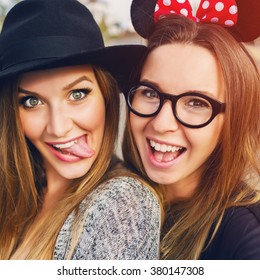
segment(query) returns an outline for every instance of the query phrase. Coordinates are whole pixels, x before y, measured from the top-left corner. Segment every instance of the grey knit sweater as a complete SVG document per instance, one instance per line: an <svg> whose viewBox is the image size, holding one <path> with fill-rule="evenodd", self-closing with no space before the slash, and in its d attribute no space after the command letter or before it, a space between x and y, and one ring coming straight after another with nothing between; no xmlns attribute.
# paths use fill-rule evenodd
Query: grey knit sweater
<svg viewBox="0 0 260 280"><path fill-rule="evenodd" d="M119 177L110 180L100 185L80 204L79 211L83 225L80 237L71 259L106 260L111 260L115 259L119 260L142 259L159 259L160 220L161 216L160 207L156 197L150 190L134 178L126 177ZM73 221L75 217L74 211L68 217L60 231L56 242L53 259L67 259L69 250L71 245L71 230Z"/></svg>

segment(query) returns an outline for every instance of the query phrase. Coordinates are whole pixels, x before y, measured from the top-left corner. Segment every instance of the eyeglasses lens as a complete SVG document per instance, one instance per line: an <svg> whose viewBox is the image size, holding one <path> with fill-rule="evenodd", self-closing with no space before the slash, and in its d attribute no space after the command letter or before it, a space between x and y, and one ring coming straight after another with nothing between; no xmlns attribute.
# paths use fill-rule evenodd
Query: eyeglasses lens
<svg viewBox="0 0 260 280"><path fill-rule="evenodd" d="M201 97L195 95L189 94L178 98L178 96L172 96L173 112L174 110L176 118L185 123L191 125L200 125L205 123L211 118L213 109L209 101ZM153 89L147 86L142 85L138 87L131 90L128 96L128 100L129 104L134 111L141 115L145 116L149 116L155 113L159 113L158 109L162 106L165 98L163 93L159 93Z"/></svg>

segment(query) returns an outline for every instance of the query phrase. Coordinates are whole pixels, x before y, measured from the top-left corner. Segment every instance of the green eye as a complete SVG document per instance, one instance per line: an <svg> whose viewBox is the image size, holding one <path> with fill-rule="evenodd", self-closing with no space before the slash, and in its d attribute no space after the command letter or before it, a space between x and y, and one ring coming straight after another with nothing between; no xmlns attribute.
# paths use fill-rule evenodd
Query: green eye
<svg viewBox="0 0 260 280"><path fill-rule="evenodd" d="M38 105L39 101L37 98L31 98L27 100L28 105L33 107Z"/></svg>
<svg viewBox="0 0 260 280"><path fill-rule="evenodd" d="M79 101L87 97L87 96L90 92L92 90L88 89L79 89L71 91L69 98L71 100L75 101Z"/></svg>
<svg viewBox="0 0 260 280"><path fill-rule="evenodd" d="M84 96L82 92L78 91L79 92L73 92L72 95L73 99L77 100L82 98Z"/></svg>
<svg viewBox="0 0 260 280"><path fill-rule="evenodd" d="M26 108L35 108L37 106L42 104L42 102L40 101L41 100L33 96L27 96L23 98L22 98L20 102L20 104L21 104Z"/></svg>

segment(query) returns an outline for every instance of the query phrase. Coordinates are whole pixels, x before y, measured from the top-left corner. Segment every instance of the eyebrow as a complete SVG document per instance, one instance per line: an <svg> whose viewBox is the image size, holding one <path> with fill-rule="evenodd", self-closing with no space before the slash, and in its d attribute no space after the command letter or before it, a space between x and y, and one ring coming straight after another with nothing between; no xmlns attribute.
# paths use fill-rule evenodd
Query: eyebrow
<svg viewBox="0 0 260 280"><path fill-rule="evenodd" d="M67 90L70 89L77 84L85 80L89 82L93 83L93 81L87 77L86 76L82 76L80 77L74 81L70 83L63 88L63 90Z"/></svg>
<svg viewBox="0 0 260 280"><path fill-rule="evenodd" d="M184 93L191 93L191 94L195 92L203 94L212 98L216 100L217 100L216 96L210 92L206 91L196 90L189 90ZM157 88L160 92L164 93L164 91L162 91L160 87L156 82L152 81L151 81L148 79L143 79L139 81L141 82L145 82L151 84ZM178 94L171 93L167 93L167 94L178 95Z"/></svg>
<svg viewBox="0 0 260 280"><path fill-rule="evenodd" d="M63 90L66 90L70 89L77 84L85 80L92 83L94 82L92 80L85 76L82 76L80 77L74 81L70 83L63 88ZM27 94L30 95L40 95L36 92L31 91L21 88L22 87L18 87L18 91L21 93Z"/></svg>
<svg viewBox="0 0 260 280"><path fill-rule="evenodd" d="M18 87L18 92L21 93L22 93L30 95L39 95L37 93L32 91L26 90L20 87Z"/></svg>

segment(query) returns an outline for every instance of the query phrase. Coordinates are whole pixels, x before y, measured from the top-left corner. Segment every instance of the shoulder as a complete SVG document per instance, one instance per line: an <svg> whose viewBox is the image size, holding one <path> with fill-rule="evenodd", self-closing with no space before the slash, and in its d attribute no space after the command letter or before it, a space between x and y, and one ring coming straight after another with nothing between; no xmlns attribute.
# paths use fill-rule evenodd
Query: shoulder
<svg viewBox="0 0 260 280"><path fill-rule="evenodd" d="M161 211L159 203L153 192L139 181L130 177L117 177L101 184L88 195L81 203L77 212L77 216L80 220L80 224L77 228L79 236L72 258L75 259L159 259L159 247L161 216ZM67 257L72 240L72 226L75 220L75 213L73 212L66 220L59 234L56 244L54 254L54 258L59 259L63 259Z"/></svg>
<svg viewBox="0 0 260 280"><path fill-rule="evenodd" d="M260 230L260 203L252 205L241 207L233 207L227 210L224 217L222 222L223 226L230 230L234 232L238 231L238 232L242 231L244 233L251 230L253 228L259 228Z"/></svg>
<svg viewBox="0 0 260 280"><path fill-rule="evenodd" d="M217 233L210 246L207 254L212 253L211 257L218 259L260 259L260 203L252 205L243 207L234 207L227 209Z"/></svg>
<svg viewBox="0 0 260 280"><path fill-rule="evenodd" d="M149 220L149 221L154 220L158 221L160 214L160 205L158 200L152 190L145 186L138 180L134 178L130 177L119 177L108 180L96 188L89 196L86 200L87 204L81 203L88 213L93 212L93 215L100 218L101 215L107 219L108 213L113 213L118 217L130 219L134 219L135 218Z"/></svg>
<svg viewBox="0 0 260 280"><path fill-rule="evenodd" d="M147 187L142 184L138 179L131 177L123 176L119 176L121 177L116 177L105 182L96 188L105 191L114 192L118 194L119 193L132 193L132 192L136 193L141 194L141 193L152 194L152 191Z"/></svg>
<svg viewBox="0 0 260 280"><path fill-rule="evenodd" d="M112 195L110 196L117 195L131 196L134 195L138 197L136 198L145 198L145 200L155 200L157 203L158 201L153 192L153 191L143 184L138 180L132 177L117 177L105 182L102 187L101 185L100 188L104 193L108 193Z"/></svg>
<svg viewBox="0 0 260 280"><path fill-rule="evenodd" d="M81 216L85 216L85 223L93 222L100 223L101 220L105 223L115 224L116 222L121 223L122 220L137 224L142 223L146 224L149 223L158 225L158 221L160 221L161 215L161 208L158 200L154 193L149 188L145 186L137 179L130 177L118 177L108 180L100 185L91 193L88 196L80 205Z"/></svg>
<svg viewBox="0 0 260 280"><path fill-rule="evenodd" d="M102 259L158 259L158 254L160 230L160 219L161 215L160 208L157 198L152 191L143 185L136 179L128 177L119 177L110 180L97 187L81 205L81 211L83 219L83 229L75 254L73 258Z"/></svg>
<svg viewBox="0 0 260 280"><path fill-rule="evenodd" d="M145 186L138 180L134 178L130 177L116 177L105 182L98 186L81 204L84 209L85 207L89 209L89 203L91 200L95 204L111 204L116 207L120 204L129 205L129 204L133 205L135 204L140 206L144 205L148 205L152 206L156 208L160 208L158 200L153 192L149 188Z"/></svg>

